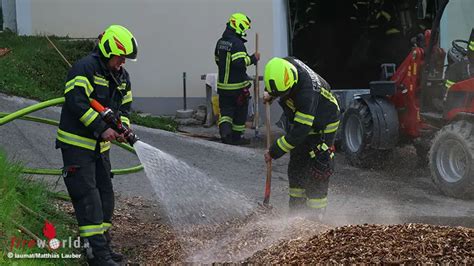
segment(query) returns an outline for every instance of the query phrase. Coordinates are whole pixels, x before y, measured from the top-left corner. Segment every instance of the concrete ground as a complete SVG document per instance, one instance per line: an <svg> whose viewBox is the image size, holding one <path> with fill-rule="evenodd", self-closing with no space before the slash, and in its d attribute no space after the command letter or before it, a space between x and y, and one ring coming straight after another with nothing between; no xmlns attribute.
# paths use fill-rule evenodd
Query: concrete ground
<svg viewBox="0 0 474 266"><path fill-rule="evenodd" d="M474 227L474 201L459 200L443 196L436 189L430 179L429 170L417 168L415 151L410 147L404 147L396 150L394 155L387 164L386 170L361 170L348 165L341 153L337 154L335 174L331 178L326 222L336 225L367 223L407 223L416 222ZM249 197L257 204L263 197L266 170L263 158L263 147L262 140L250 147L237 147L158 130L135 126L135 130L143 141L181 159L217 179L226 186ZM54 149L55 127L26 121L17 120L0 127L0 146L5 149L10 157L23 162L27 167L46 168L62 168L60 152ZM115 189L122 196L139 196L150 199L154 198L150 184L144 172L118 176L114 178ZM285 210L288 198L287 194L288 184L286 172L288 160L288 155L274 162L271 200L272 206ZM113 146L112 153L112 163L114 168L130 167L139 163L136 156ZM32 101L0 94L0 112L11 112L32 104ZM51 108L34 114L43 117L59 119L60 108ZM207 129L186 127L185 131L213 134L217 132L215 128ZM40 177L55 182L59 177ZM61 179L58 183L58 189L64 189ZM253 136L253 131L249 130L249 136Z"/></svg>

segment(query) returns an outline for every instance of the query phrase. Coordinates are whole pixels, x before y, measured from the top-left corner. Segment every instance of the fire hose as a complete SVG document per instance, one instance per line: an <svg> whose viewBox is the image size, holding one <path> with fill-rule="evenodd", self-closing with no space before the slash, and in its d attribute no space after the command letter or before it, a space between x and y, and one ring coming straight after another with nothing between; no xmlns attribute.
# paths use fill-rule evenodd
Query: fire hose
<svg viewBox="0 0 474 266"><path fill-rule="evenodd" d="M65 101L64 97L60 97L32 105L11 113L0 112L0 126L8 123L16 119L19 119L36 122L57 126L60 125L58 121L50 119L38 117L27 115L33 112L64 103ZM23 168L22 173L28 174L47 175L61 175L63 170L59 169L33 168ZM121 175L139 172L139 171L143 170L143 166L141 164L132 167L119 169L113 169L112 172L116 175ZM113 141L114 144L132 153L136 154L134 148L131 146L126 144Z"/></svg>

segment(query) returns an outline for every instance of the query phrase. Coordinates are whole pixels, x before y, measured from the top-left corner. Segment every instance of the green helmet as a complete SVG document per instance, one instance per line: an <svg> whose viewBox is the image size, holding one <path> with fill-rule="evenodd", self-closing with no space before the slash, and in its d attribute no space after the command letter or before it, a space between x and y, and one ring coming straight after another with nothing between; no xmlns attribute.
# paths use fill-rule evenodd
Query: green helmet
<svg viewBox="0 0 474 266"><path fill-rule="evenodd" d="M264 74L265 89L270 95L275 96L280 96L286 93L293 85L297 83L298 79L298 73L296 67L285 59L274 57L266 64Z"/></svg>
<svg viewBox="0 0 474 266"><path fill-rule="evenodd" d="M137 43L134 37L130 31L124 27L119 25L110 25L104 32L100 38L98 46L102 54L105 58L110 58L114 55L119 56L123 56L129 59L136 60L137 56Z"/></svg>
<svg viewBox="0 0 474 266"><path fill-rule="evenodd" d="M251 26L251 21L245 14L241 13L235 13L233 14L232 14L228 21L229 25L232 29L234 29L237 34L242 36L246 36L245 30L246 32Z"/></svg>

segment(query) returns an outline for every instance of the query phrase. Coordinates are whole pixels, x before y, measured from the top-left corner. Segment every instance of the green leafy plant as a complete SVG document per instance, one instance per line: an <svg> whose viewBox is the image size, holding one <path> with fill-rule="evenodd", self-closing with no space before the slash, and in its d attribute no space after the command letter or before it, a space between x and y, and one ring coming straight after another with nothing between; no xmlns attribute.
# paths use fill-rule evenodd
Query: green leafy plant
<svg viewBox="0 0 474 266"><path fill-rule="evenodd" d="M27 230L39 237L44 239L42 230L46 220L54 224L58 240L59 239L75 238L79 234L75 231L77 227L75 221L72 217L58 209L53 199L49 196L50 194L47 184L25 177L21 172L22 168L21 164L9 161L5 152L0 149L0 261L0 265L14 264L23 265L38 265L38 260L24 259L7 259L6 254L11 251L15 253L24 254L61 252L62 253L80 253L80 251L67 247L62 247L56 251L50 251L47 249L34 246L28 247L23 241L29 241L33 239L31 235L27 234L25 230ZM62 265L71 264L80 264L82 260L60 259L41 259L41 264Z"/></svg>

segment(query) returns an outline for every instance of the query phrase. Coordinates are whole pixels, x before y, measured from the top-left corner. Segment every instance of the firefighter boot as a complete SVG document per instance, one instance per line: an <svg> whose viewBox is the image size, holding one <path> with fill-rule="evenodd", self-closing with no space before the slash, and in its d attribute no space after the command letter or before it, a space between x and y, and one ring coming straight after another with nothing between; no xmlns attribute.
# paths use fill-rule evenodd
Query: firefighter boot
<svg viewBox="0 0 474 266"><path fill-rule="evenodd" d="M110 257L96 257L87 260L89 266L117 266L121 265L116 262L109 256Z"/></svg>
<svg viewBox="0 0 474 266"><path fill-rule="evenodd" d="M235 145L239 145L237 146L244 145L249 145L251 143L250 139L244 138L240 132L235 132L235 130L232 134L232 144Z"/></svg>
<svg viewBox="0 0 474 266"><path fill-rule="evenodd" d="M225 122L219 125L219 131L221 138L222 142L225 144L232 144L232 132L231 127L233 126L229 123Z"/></svg>
<svg viewBox="0 0 474 266"><path fill-rule="evenodd" d="M305 209L305 205L306 199L302 197L291 197L290 195L289 200L289 213L292 215L298 214Z"/></svg>
<svg viewBox="0 0 474 266"><path fill-rule="evenodd" d="M326 208L320 208L322 209L317 210L319 211L313 212L313 216L315 221L322 222L325 217L326 212Z"/></svg>
<svg viewBox="0 0 474 266"><path fill-rule="evenodd" d="M87 261L90 266L95 266L95 265L99 266L103 265L114 266L118 266L119 264L115 262L112 258L110 253L106 245L106 241L105 236L101 234L88 237L87 236L87 240L93 252L86 251L88 256Z"/></svg>
<svg viewBox="0 0 474 266"><path fill-rule="evenodd" d="M110 253L112 260L118 263L123 261L124 260L124 256L121 254L113 251L111 247L111 236L108 230L104 234L105 237L107 241L107 245L110 252Z"/></svg>
<svg viewBox="0 0 474 266"><path fill-rule="evenodd" d="M86 245L87 262L90 266L103 265L118 266L119 264L113 261L109 251L106 246L107 242L104 235L96 235L88 237L83 241L89 245L87 247Z"/></svg>
<svg viewBox="0 0 474 266"><path fill-rule="evenodd" d="M315 222L319 222L319 223L323 221L326 211L326 207L322 207L324 208L313 209L315 208L307 208L304 212L307 219Z"/></svg>

